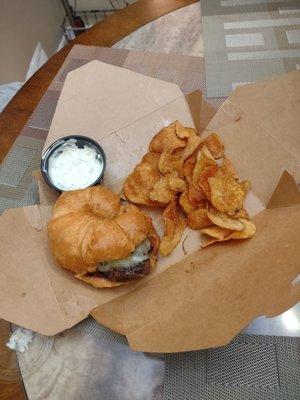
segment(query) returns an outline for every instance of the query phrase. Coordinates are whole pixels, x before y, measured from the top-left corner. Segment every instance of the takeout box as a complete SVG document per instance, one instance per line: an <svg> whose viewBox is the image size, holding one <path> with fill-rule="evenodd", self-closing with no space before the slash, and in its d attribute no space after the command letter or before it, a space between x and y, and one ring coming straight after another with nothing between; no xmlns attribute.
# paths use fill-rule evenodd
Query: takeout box
<svg viewBox="0 0 300 400"><path fill-rule="evenodd" d="M46 225L51 215L51 206L58 194L39 180L41 205L6 210L0 218L0 317L43 334L52 335L71 327L89 314L109 328L126 335L132 349L150 352L176 352L200 349L225 345L251 321L261 315L274 316L293 306L300 298L300 287L292 283L300 271L300 195L294 179L300 182L300 71L256 83L239 87L224 103L208 125L206 131L216 130L224 141L226 153L236 167L241 179L250 179L253 189L247 196L246 205L257 227L257 234L249 240L221 243L204 249L200 248L201 241L199 232L186 229L181 242L170 256L160 259L154 273L139 282L119 288L98 290L75 279L73 275L55 264L48 245ZM211 107L201 100L201 94L197 92L185 97L176 85L144 76L125 69L94 61L68 74L54 116L45 147L60 137L72 134L83 134L99 141L108 156L104 183L117 190L145 152L152 136L163 126L177 119L187 126L196 126L200 129L213 115ZM157 212L151 212L157 227L161 230L161 218Z"/></svg>

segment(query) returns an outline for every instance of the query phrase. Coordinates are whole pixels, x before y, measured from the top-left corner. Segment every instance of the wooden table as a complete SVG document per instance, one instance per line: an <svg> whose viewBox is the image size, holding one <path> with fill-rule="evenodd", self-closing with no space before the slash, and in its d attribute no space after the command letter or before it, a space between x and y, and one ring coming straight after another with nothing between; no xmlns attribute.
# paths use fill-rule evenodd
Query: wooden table
<svg viewBox="0 0 300 400"><path fill-rule="evenodd" d="M126 8L117 12L104 20L99 22L90 29L73 40L64 48L57 53L41 68L28 80L6 107L0 115L0 162L3 160L15 140L46 90L52 80L60 68L70 50L75 44L79 44L110 47L122 39L142 26L162 16L182 7L189 5L196 2L196 0L140 0ZM20 375L19 380L14 382L6 383L0 381L0 400L6 400L10 399L17 400L27 398ZM0 336L7 335L8 325L4 327L3 324L0 328Z"/></svg>

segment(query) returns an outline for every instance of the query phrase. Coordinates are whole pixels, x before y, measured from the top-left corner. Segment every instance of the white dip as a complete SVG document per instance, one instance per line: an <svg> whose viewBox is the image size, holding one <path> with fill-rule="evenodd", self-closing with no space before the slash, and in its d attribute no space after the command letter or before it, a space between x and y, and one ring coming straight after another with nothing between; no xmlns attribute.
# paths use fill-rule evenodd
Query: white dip
<svg viewBox="0 0 300 400"><path fill-rule="evenodd" d="M86 145L80 148L76 145L77 141L76 139L68 139L49 156L48 173L51 181L56 187L63 191L80 189L88 187L98 179L103 169L103 161L101 156L92 145Z"/></svg>

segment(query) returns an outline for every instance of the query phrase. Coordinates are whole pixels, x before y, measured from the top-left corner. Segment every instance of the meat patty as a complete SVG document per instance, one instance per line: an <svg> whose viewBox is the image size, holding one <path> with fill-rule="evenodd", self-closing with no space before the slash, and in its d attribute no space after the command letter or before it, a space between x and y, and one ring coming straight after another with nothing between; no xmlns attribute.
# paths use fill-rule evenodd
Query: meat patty
<svg viewBox="0 0 300 400"><path fill-rule="evenodd" d="M105 272L101 272L101 275L105 276L105 277L114 282L123 282L132 281L137 279L142 278L148 274L149 274L150 270L150 261L148 260L144 262L132 267L128 268L112 268L109 270Z"/></svg>

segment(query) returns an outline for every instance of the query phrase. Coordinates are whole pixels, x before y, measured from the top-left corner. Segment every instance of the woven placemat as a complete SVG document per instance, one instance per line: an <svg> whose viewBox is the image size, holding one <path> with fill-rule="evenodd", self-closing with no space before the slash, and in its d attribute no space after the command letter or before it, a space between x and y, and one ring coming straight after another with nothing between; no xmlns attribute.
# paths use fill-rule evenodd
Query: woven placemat
<svg viewBox="0 0 300 400"><path fill-rule="evenodd" d="M242 400L300 400L300 339L282 337L239 335L226 347L201 351L171 354L166 356L166 360L164 380L164 400L231 400L235 399Z"/></svg>
<svg viewBox="0 0 300 400"><path fill-rule="evenodd" d="M238 85L251 82L276 74L282 74L300 68L300 0L201 0L202 25L203 31L207 93L208 97L228 96Z"/></svg>
<svg viewBox="0 0 300 400"><path fill-rule="evenodd" d="M166 367L164 391L164 398L168 400L182 399L240 399L300 399L300 390L296 378L299 373L300 339L263 337L241 335L228 346L219 349L162 356L166 361ZM31 175L33 170L39 168L41 154L65 77L68 72L94 59L125 67L144 74L178 84L185 94L198 89L205 91L204 70L204 62L202 58L186 56L148 53L115 49L80 46L74 46L62 67L25 126L0 168L0 212L8 208L38 203L38 193L36 185ZM72 329L88 334L98 336L105 340L127 343L125 337L109 330L91 318L87 318ZM209 100L216 108L222 103L223 99L217 98Z"/></svg>

